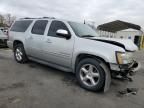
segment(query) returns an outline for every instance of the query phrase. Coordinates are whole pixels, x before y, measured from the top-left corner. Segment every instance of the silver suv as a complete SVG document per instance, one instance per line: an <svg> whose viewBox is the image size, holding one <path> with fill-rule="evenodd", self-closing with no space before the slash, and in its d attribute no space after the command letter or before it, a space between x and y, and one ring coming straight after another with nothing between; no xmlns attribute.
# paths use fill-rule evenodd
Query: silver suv
<svg viewBox="0 0 144 108"><path fill-rule="evenodd" d="M103 38L98 36L98 35L92 28L85 24L69 21L62 20L53 18L24 18L22 19L16 20L10 29L9 36L8 45L12 50L13 48L15 60L19 63L24 63L28 61L28 60L32 60L40 63L48 65L53 67L67 72L71 72L75 73L80 86L88 90L95 91L103 90L107 91L110 85L111 80L111 76L115 76L120 75L124 77L138 70L140 64L133 60L133 53L138 49L136 45L130 40L126 40L109 38Z"/></svg>

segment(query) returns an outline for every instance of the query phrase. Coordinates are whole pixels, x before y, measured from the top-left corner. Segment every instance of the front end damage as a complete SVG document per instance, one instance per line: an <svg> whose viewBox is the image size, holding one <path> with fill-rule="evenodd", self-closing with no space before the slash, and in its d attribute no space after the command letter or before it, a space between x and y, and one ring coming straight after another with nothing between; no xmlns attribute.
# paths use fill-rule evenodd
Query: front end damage
<svg viewBox="0 0 144 108"><path fill-rule="evenodd" d="M132 76L140 69L141 65L139 62L132 60L134 61L128 64L123 64L117 65L119 64L112 64L110 65L112 72L111 74L113 78L121 77L123 79L127 79L131 81L132 79L128 76Z"/></svg>
<svg viewBox="0 0 144 108"><path fill-rule="evenodd" d="M128 75L129 74L131 76L135 74L140 68L141 67L140 63L139 63L135 61L134 61L131 63L126 65L122 65L118 66L120 67L120 73L125 74L123 75Z"/></svg>
<svg viewBox="0 0 144 108"><path fill-rule="evenodd" d="M106 76L105 84L104 88L104 92L108 91L109 87L110 89L111 77L114 78L119 78L117 79L121 78L120 79L132 81L132 80L133 79L128 76L132 76L140 69L141 65L140 63L133 60L134 61L128 64L124 64L120 65L116 64L110 64L110 68L111 72L109 71L105 71L106 73L105 72ZM105 70L105 67L102 68Z"/></svg>

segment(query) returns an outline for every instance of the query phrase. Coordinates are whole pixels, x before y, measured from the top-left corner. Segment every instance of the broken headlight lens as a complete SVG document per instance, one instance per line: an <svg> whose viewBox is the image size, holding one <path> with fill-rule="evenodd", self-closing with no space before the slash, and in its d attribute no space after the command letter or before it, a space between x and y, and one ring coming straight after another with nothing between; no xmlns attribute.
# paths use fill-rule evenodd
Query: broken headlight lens
<svg viewBox="0 0 144 108"><path fill-rule="evenodd" d="M120 52L116 52L116 56L118 64L127 64L132 62L133 60L133 53L131 52L124 52L126 53Z"/></svg>

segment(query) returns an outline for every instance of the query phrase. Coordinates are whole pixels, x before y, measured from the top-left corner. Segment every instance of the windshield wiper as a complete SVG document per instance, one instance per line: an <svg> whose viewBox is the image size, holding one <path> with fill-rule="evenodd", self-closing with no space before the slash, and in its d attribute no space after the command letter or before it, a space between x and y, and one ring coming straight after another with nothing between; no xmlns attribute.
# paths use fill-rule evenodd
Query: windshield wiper
<svg viewBox="0 0 144 108"><path fill-rule="evenodd" d="M94 37L96 36L88 35L83 35L80 37Z"/></svg>

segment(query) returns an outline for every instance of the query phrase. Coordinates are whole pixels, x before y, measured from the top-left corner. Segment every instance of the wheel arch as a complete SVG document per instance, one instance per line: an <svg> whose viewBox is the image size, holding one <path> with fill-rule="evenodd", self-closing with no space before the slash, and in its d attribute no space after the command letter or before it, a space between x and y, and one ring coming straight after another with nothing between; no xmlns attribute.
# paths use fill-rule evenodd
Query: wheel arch
<svg viewBox="0 0 144 108"><path fill-rule="evenodd" d="M13 49L14 49L16 45L21 44L24 46L23 42L19 40L15 40L13 43Z"/></svg>
<svg viewBox="0 0 144 108"><path fill-rule="evenodd" d="M99 61L100 63L102 61L104 63L109 67L110 67L110 64L103 58L99 56L94 55L90 54L83 53L79 54L78 54L75 60L74 71L75 72L77 64L83 59L89 58L93 58Z"/></svg>

